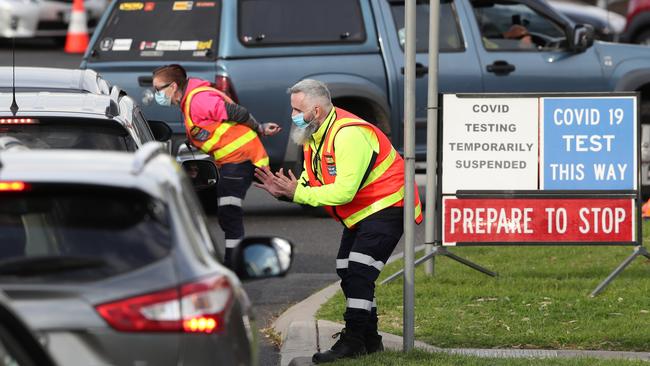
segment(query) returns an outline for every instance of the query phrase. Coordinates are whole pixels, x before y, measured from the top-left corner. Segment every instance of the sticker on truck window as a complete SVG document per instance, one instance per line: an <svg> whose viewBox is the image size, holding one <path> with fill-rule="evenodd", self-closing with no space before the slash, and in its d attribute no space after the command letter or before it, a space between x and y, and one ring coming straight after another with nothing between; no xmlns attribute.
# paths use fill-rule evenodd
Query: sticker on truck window
<svg viewBox="0 0 650 366"><path fill-rule="evenodd" d="M103 51L110 51L113 45L113 39L108 37L103 39L102 39L100 43L100 50Z"/></svg>
<svg viewBox="0 0 650 366"><path fill-rule="evenodd" d="M180 50L183 51L193 51L198 49L199 40L194 40L192 41L182 41L180 46Z"/></svg>
<svg viewBox="0 0 650 366"><path fill-rule="evenodd" d="M137 11L142 10L145 6L143 2L127 2L120 4L119 9L122 11Z"/></svg>
<svg viewBox="0 0 650 366"><path fill-rule="evenodd" d="M131 47L133 39L115 39L113 43L112 50L113 51L129 51Z"/></svg>
<svg viewBox="0 0 650 366"><path fill-rule="evenodd" d="M139 49L142 50L154 50L156 47L157 42L153 41L141 41Z"/></svg>
<svg viewBox="0 0 650 366"><path fill-rule="evenodd" d="M155 49L158 51L178 51L180 50L181 42L180 40L162 40L158 41Z"/></svg>
<svg viewBox="0 0 650 366"><path fill-rule="evenodd" d="M208 41L204 41L198 42L197 49L200 50L204 50L211 49L212 47L212 40L206 40Z"/></svg>
<svg viewBox="0 0 650 366"><path fill-rule="evenodd" d="M173 4L173 11L187 11L192 10L193 6L193 1L175 1Z"/></svg>
<svg viewBox="0 0 650 366"><path fill-rule="evenodd" d="M143 57L161 57L164 55L164 51L146 50L144 50L140 52L140 56Z"/></svg>

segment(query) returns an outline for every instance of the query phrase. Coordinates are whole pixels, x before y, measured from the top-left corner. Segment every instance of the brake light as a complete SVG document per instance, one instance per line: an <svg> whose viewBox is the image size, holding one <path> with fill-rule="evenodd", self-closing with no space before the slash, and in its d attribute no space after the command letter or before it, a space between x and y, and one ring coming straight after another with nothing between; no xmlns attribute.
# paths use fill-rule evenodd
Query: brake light
<svg viewBox="0 0 650 366"><path fill-rule="evenodd" d="M215 85L217 89L223 92L229 96L235 103L239 103L238 98L234 89L234 85L229 77L222 75L217 75L215 79Z"/></svg>
<svg viewBox="0 0 650 366"><path fill-rule="evenodd" d="M39 122L35 119L29 118L0 118L0 124L35 124Z"/></svg>
<svg viewBox="0 0 650 366"><path fill-rule="evenodd" d="M231 306L233 295L232 287L226 276L217 276L182 285L179 289L169 289L96 306L97 310L110 326L119 331L132 332L174 332L197 333L213 333L222 330L225 324L225 318Z"/></svg>
<svg viewBox="0 0 650 366"><path fill-rule="evenodd" d="M1 182L0 180L0 192L15 191L24 191L29 189L29 185L23 182L17 181Z"/></svg>

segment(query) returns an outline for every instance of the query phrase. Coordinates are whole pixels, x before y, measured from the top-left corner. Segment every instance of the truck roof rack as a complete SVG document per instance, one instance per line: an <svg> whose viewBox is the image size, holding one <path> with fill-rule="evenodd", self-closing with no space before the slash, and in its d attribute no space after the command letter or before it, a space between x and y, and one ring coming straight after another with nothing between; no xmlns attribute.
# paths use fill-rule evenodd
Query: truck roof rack
<svg viewBox="0 0 650 366"><path fill-rule="evenodd" d="M157 156L161 154L167 154L162 143L152 141L146 143L140 148L135 152L131 172L134 175L139 175L143 171L147 164Z"/></svg>

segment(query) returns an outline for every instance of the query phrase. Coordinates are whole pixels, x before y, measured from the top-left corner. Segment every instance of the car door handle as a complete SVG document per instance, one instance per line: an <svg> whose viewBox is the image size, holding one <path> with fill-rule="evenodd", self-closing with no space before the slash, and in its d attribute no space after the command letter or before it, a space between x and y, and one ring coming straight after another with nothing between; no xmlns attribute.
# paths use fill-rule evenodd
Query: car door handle
<svg viewBox="0 0 650 366"><path fill-rule="evenodd" d="M153 80L152 76L139 76L138 78L138 82L141 87L152 87L153 85Z"/></svg>
<svg viewBox="0 0 650 366"><path fill-rule="evenodd" d="M496 74L497 75L506 75L514 71L515 71L515 66L511 64L510 65L507 61L499 60L497 61L496 61L492 64L487 66L486 68L488 72L491 72Z"/></svg>
<svg viewBox="0 0 650 366"><path fill-rule="evenodd" d="M428 74L428 67L420 63L416 63L415 74L416 72L416 78L418 78L422 77L427 74ZM401 73L404 74L405 70L405 69L403 66L401 69Z"/></svg>

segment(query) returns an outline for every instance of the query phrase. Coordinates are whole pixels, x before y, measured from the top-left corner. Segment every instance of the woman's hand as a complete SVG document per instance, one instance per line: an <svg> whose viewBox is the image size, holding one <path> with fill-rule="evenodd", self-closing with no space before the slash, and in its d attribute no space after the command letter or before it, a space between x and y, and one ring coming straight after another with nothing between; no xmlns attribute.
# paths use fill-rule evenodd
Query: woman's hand
<svg viewBox="0 0 650 366"><path fill-rule="evenodd" d="M282 129L278 124L271 122L267 123L265 123L261 125L261 135L264 136L271 136L275 135L281 131Z"/></svg>

